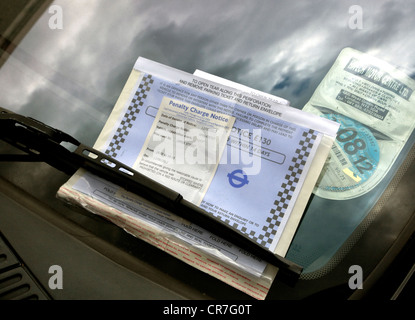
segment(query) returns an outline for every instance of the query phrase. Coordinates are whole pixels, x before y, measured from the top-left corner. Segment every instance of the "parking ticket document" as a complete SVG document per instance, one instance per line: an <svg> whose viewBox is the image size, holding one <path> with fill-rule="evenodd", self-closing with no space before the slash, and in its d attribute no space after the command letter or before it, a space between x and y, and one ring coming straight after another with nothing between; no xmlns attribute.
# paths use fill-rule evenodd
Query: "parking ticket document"
<svg viewBox="0 0 415 320"><path fill-rule="evenodd" d="M196 76L143 58L139 57L111 114L94 147L119 161L181 193L183 197L204 209L216 219L221 220L259 245L284 257L291 242L312 191L334 141L339 125L335 122L250 93ZM213 255L229 268L229 264L246 275L239 278L244 281L249 278L246 274L254 275L258 292L268 285L272 277L267 272L274 269L243 250L203 230L203 226L193 226L166 212L161 213L157 205L151 211L151 205L88 174L80 173L62 192L79 200L87 202L90 208L91 203L106 202L105 210L92 209L99 214L105 212L106 216L137 236L148 239L142 228L158 228L149 241L154 244L171 243L171 239L181 238L188 250L196 248L208 255ZM209 267L207 272L232 285L238 286L234 279ZM177 257L205 271L199 260L180 253ZM126 213L122 219L137 219L134 223L121 222L120 212ZM237 288L249 292L245 284ZM107 207L111 206L116 210L116 214ZM79 193L87 196L79 199Z"/></svg>
<svg viewBox="0 0 415 320"><path fill-rule="evenodd" d="M199 205L202 200L215 173L221 156L235 119L234 117L211 111L203 108L166 97L162 101L155 119L133 168L158 182L168 186L179 193L187 200Z"/></svg>

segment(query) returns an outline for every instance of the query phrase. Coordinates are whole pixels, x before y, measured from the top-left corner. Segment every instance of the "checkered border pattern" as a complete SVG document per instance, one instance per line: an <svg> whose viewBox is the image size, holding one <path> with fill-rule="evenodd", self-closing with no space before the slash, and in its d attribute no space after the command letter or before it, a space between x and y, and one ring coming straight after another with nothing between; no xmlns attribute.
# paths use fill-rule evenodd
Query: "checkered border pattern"
<svg viewBox="0 0 415 320"><path fill-rule="evenodd" d="M223 221L226 224L235 229L240 231L244 234L248 233L247 232L247 228L242 225L239 224L224 217L219 213L215 212L210 213L219 220Z"/></svg>
<svg viewBox="0 0 415 320"><path fill-rule="evenodd" d="M291 199L301 175L305 164L312 148L317 137L314 130L310 129L309 131L304 132L302 138L299 143L300 147L295 151L295 156L291 159L292 163L289 167L289 173L287 173L281 186L277 194L277 198L274 202L275 207L270 210L270 215L265 222L267 223L262 230L264 233L258 236L255 236L255 232L252 231L249 235L254 241L267 248L269 248L285 214Z"/></svg>
<svg viewBox="0 0 415 320"><path fill-rule="evenodd" d="M130 103L128 108L121 121L120 125L117 130L112 139L105 153L113 158L116 158L120 149L122 145L125 141L125 136L129 135L129 130L132 126L132 122L136 121L136 117L140 111L140 109L143 105L146 98L149 90L154 81L151 75L146 74L143 78L136 91Z"/></svg>

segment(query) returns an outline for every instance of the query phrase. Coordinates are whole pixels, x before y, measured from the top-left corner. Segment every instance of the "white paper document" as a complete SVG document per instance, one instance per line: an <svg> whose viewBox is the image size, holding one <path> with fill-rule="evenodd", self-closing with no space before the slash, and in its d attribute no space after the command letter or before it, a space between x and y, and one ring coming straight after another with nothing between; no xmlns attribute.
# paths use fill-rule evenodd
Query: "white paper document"
<svg viewBox="0 0 415 320"><path fill-rule="evenodd" d="M286 105L290 105L290 102L284 98L269 94L246 86L211 74L198 69L193 74L197 76L208 80L214 82L219 83L226 86L234 88L242 92L248 93L252 96L256 96L269 100L278 104Z"/></svg>
<svg viewBox="0 0 415 320"><path fill-rule="evenodd" d="M236 118L208 110L203 108L166 97L162 100L159 110L139 155L132 168L158 182L168 186L179 193L187 200L199 205L202 200L215 173L222 153Z"/></svg>
<svg viewBox="0 0 415 320"><path fill-rule="evenodd" d="M138 217L158 228L160 233L175 233L184 240L192 242L193 244L219 251L230 261L237 261L241 264L249 267L251 272L255 274L262 274L266 266L264 262L259 259L254 258L248 254L241 254L241 249L226 241L219 237L213 235L199 226L190 223L181 219L176 219L164 209L155 207L153 204L141 198L134 197L131 193L127 192L118 186L86 172L76 183L73 187L76 190L93 190L94 197L104 203L133 217Z"/></svg>

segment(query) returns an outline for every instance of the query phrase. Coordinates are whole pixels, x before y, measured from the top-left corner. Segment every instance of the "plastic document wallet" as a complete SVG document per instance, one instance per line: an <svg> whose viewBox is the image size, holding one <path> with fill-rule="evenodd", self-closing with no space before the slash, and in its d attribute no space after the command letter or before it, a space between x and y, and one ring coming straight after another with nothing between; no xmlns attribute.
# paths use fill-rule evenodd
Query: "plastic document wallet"
<svg viewBox="0 0 415 320"><path fill-rule="evenodd" d="M186 199L264 248L281 256L285 256L314 187L335 139L339 123L290 107L287 101L278 97L270 98L178 70L140 57L136 63L104 128L95 144L94 148L178 192ZM278 269L227 241L203 229L203 225L195 225L150 202L84 170L80 169L58 192L59 197L108 219L128 232L191 265L258 299L265 298Z"/></svg>
<svg viewBox="0 0 415 320"><path fill-rule="evenodd" d="M415 140L415 115L414 110L415 98L414 94L415 82L404 69L363 52L350 48L346 48L341 51L328 72L324 77L302 110L336 121L340 124L339 130L328 159L314 190L314 197L310 203L286 257L304 267L302 278L312 280L320 277L331 271L357 242L363 233L381 211L383 204L388 202L391 184L404 169L407 161L413 156L412 150ZM324 223L326 227L314 232Z"/></svg>

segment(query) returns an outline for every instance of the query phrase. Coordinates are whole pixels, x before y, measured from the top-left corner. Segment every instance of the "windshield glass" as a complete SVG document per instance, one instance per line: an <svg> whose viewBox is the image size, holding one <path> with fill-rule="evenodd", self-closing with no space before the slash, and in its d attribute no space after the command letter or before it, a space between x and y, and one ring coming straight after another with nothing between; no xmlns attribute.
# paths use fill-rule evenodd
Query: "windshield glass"
<svg viewBox="0 0 415 320"><path fill-rule="evenodd" d="M343 48L350 47L370 54L400 68L413 78L415 77L415 38L411 33L414 23L415 2L378 0L364 1L235 1L150 1L75 0L71 1L54 1L45 6L35 22L18 43L2 47L2 63L0 71L0 105L4 108L39 120L71 135L86 145L93 145L105 123L120 93L137 58L141 56L190 73L198 69L289 100L292 107L302 109L328 71ZM347 238L365 215L366 210L340 235L333 228L333 241L327 241L327 234L317 241L319 249L309 248L309 252L297 254L303 246L307 247L308 237L298 238L288 256L315 270L325 264ZM363 201L370 204L378 198L379 193L370 195ZM315 208L329 208L328 203L315 200ZM332 210L351 210L356 204L352 205ZM344 221L340 219L334 223L344 226ZM369 204L364 210L371 209Z"/></svg>
<svg viewBox="0 0 415 320"><path fill-rule="evenodd" d="M364 1L361 6L353 7L347 2L319 1L260 1L214 1L208 4L204 1L192 1L191 5L186 1L91 1L86 5L84 1L56 1L52 3L63 12L59 23L56 9L52 8L42 15L2 67L0 73L0 105L23 114L37 117L42 121L65 131L87 144L93 143L107 118L137 57L142 56L191 73L199 69L290 100L292 106L302 109L342 48L349 46L376 56L408 70L410 74L415 72L415 39L408 34L413 24L414 3L406 1Z"/></svg>

